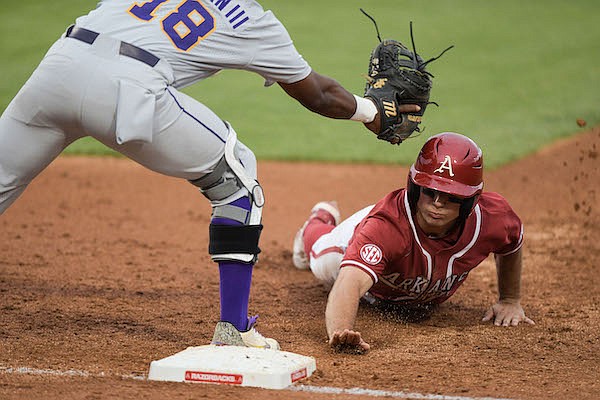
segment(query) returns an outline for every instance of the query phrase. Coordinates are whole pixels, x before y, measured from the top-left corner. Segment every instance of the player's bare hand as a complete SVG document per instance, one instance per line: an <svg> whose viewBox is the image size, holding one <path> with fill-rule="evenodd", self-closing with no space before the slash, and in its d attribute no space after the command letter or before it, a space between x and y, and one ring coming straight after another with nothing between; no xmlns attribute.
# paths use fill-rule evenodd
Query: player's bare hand
<svg viewBox="0 0 600 400"><path fill-rule="evenodd" d="M404 114L409 113L415 113L421 110L420 106L413 104L403 104L398 107L399 112ZM379 132L381 128L381 117L378 113L373 121L369 123L364 124L368 129L375 133Z"/></svg>
<svg viewBox="0 0 600 400"><path fill-rule="evenodd" d="M528 323L526 324L535 325L534 321L527 317L519 302L513 302L499 301L499 302L490 307L486 312L482 320L484 322L493 321L495 326L516 326L521 322Z"/></svg>
<svg viewBox="0 0 600 400"><path fill-rule="evenodd" d="M358 332L351 330L345 329L342 331L335 331L329 341L330 346L336 351L341 352L348 352L361 354L366 352L370 350L370 345L363 340L360 332Z"/></svg>

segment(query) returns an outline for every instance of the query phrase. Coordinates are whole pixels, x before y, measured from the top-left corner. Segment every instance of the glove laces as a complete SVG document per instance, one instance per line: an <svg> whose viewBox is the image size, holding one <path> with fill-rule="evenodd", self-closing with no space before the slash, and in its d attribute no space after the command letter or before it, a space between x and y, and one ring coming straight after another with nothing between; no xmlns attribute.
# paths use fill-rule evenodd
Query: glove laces
<svg viewBox="0 0 600 400"><path fill-rule="evenodd" d="M425 67L432 62L442 57L444 53L445 53L454 47L454 45L452 45L442 51L438 56L430 58L430 59L424 62L420 62L418 56L416 49L413 32L413 23L414 22L410 21L410 30L411 42L413 50L413 60L415 67L415 69L421 72L430 76L431 77L435 77L431 73L425 70ZM378 40L381 44L383 42L381 38L379 29L375 19L366 12L360 7L360 11L373 22L376 30Z"/></svg>

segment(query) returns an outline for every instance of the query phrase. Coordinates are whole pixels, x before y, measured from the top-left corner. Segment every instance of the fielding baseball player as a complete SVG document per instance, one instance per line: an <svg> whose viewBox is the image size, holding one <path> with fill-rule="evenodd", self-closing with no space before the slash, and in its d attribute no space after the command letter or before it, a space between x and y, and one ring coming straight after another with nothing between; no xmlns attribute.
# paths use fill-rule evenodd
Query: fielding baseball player
<svg viewBox="0 0 600 400"><path fill-rule="evenodd" d="M371 347L353 327L360 300L411 317L426 316L434 306L447 300L466 279L470 271L494 252L498 279L499 301L487 310L482 321L493 321L496 326L516 326L520 322L535 323L525 315L520 303L521 251L523 239L523 224L505 199L497 193L483 192L483 159L481 150L472 140L460 134L447 132L432 136L422 148L408 175L407 188L391 192L376 204L365 208L340 223L340 215L336 202L321 202L315 205L308 220L297 233L293 247L293 264L300 269L310 269L320 281L332 285L326 309L326 324L330 344L333 348L366 351Z"/></svg>
<svg viewBox="0 0 600 400"><path fill-rule="evenodd" d="M418 103L386 105L388 114L397 114L398 119L381 121L380 102L351 94L335 81L314 71L297 51L287 31L274 15L252 0L102 0L90 14L79 17L51 47L35 71L4 112L0 120L0 213L4 212L34 178L71 143L84 136L90 136L153 171L184 179L195 185L212 204L209 251L220 272L220 319L213 338L214 344L280 348L276 340L262 337L255 329L256 317L248 318L248 304L253 266L257 259L264 197L258 181L254 153L236 138L234 128L204 105L178 90L225 69L241 69L261 74L267 86L276 83L308 109L327 117L360 121L377 134L394 127L408 113L421 111Z"/></svg>

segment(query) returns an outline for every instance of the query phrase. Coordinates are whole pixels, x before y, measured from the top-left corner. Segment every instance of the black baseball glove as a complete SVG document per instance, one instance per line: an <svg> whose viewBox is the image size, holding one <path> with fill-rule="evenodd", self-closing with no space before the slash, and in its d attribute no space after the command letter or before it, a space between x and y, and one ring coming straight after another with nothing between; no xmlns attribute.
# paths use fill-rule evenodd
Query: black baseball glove
<svg viewBox="0 0 600 400"><path fill-rule="evenodd" d="M424 61L416 52L413 39L413 52L397 40L381 40L375 21L361 9L362 12L374 22L380 43L371 53L364 96L371 99L377 107L380 117L380 127L377 138L393 144L399 144L415 131L420 132L419 125L429 101L433 75L426 70L427 65L438 58L453 46L446 49L437 57ZM398 107L403 104L417 104L421 108L419 112L407 114L400 113ZM411 40L412 38L412 22L411 24Z"/></svg>

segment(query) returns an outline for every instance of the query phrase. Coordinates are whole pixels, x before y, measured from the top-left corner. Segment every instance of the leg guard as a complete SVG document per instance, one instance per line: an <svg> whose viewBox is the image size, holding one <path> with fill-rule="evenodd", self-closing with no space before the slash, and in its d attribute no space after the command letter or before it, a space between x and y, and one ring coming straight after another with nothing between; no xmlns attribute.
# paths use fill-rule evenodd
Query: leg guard
<svg viewBox="0 0 600 400"><path fill-rule="evenodd" d="M260 235L262 228L261 222L264 199L262 188L255 178L249 174L247 170L255 170L256 160L251 151L237 141L237 135L231 126L227 124L229 132L225 147L225 154L211 173L190 183L199 187L204 196L208 198L213 205L213 213L209 230L210 236L209 251L214 261L240 261L244 263L254 263L260 250L258 246ZM244 167L239 159L244 159L245 164L254 164Z"/></svg>

